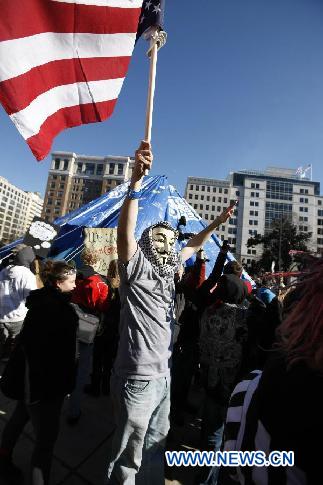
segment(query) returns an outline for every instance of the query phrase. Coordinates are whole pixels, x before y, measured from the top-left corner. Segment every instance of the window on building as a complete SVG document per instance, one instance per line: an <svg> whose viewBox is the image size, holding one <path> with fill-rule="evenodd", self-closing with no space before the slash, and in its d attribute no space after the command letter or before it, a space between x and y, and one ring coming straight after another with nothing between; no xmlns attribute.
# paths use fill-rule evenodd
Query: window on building
<svg viewBox="0 0 323 485"><path fill-rule="evenodd" d="M319 199L318 201L318 205L322 205L322 200Z"/></svg>
<svg viewBox="0 0 323 485"><path fill-rule="evenodd" d="M191 200L193 198L192 194L189 194L189 199Z"/></svg>
<svg viewBox="0 0 323 485"><path fill-rule="evenodd" d="M104 165L102 164L97 164L96 169L96 174L99 175L103 175L103 173Z"/></svg>
<svg viewBox="0 0 323 485"><path fill-rule="evenodd" d="M114 174L115 167L115 163L110 163L109 166L109 173L110 175Z"/></svg>
<svg viewBox="0 0 323 485"><path fill-rule="evenodd" d="M50 187L51 188L55 188L56 187L56 183L55 182L51 182Z"/></svg>
<svg viewBox="0 0 323 485"><path fill-rule="evenodd" d="M318 212L318 216L321 217L323 216L323 210L321 209L319 209Z"/></svg>
<svg viewBox="0 0 323 485"><path fill-rule="evenodd" d="M124 167L124 165L119 163L118 166L118 175L123 175Z"/></svg>
<svg viewBox="0 0 323 485"><path fill-rule="evenodd" d="M207 186L207 192L210 192L210 186Z"/></svg>
<svg viewBox="0 0 323 485"><path fill-rule="evenodd" d="M54 163L54 168L55 170L59 170L60 164L60 158L55 158Z"/></svg>
<svg viewBox="0 0 323 485"><path fill-rule="evenodd" d="M219 193L222 193L222 188L219 188Z"/></svg>
<svg viewBox="0 0 323 485"><path fill-rule="evenodd" d="M199 191L199 185L196 185L196 190Z"/></svg>
<svg viewBox="0 0 323 485"><path fill-rule="evenodd" d="M194 209L197 209L198 208L198 204L194 204L193 208L194 206Z"/></svg>
<svg viewBox="0 0 323 485"><path fill-rule="evenodd" d="M209 210L209 205L206 205L205 210Z"/></svg>
<svg viewBox="0 0 323 485"><path fill-rule="evenodd" d="M317 244L319 245L323 245L323 238L317 238Z"/></svg>
<svg viewBox="0 0 323 485"><path fill-rule="evenodd" d="M228 189L225 188L224 190L224 194L228 194Z"/></svg>
<svg viewBox="0 0 323 485"><path fill-rule="evenodd" d="M193 190L193 185L191 183L190 188L190 190Z"/></svg>
<svg viewBox="0 0 323 485"><path fill-rule="evenodd" d="M68 170L69 159L68 161L68 159L64 159L63 168L64 171Z"/></svg>
<svg viewBox="0 0 323 485"><path fill-rule="evenodd" d="M95 171L95 164L93 163L86 163L85 166L85 174L88 175L94 175Z"/></svg>
<svg viewBox="0 0 323 485"><path fill-rule="evenodd" d="M201 195L200 198L202 200L204 200L204 195Z"/></svg>
<svg viewBox="0 0 323 485"><path fill-rule="evenodd" d="M207 196L206 199L208 201L210 201L210 196Z"/></svg>
<svg viewBox="0 0 323 485"><path fill-rule="evenodd" d="M255 197L255 192L251 192L251 197Z"/></svg>
<svg viewBox="0 0 323 485"><path fill-rule="evenodd" d="M213 187L213 193L216 193L216 187Z"/></svg>
<svg viewBox="0 0 323 485"><path fill-rule="evenodd" d="M208 214L205 214L205 219L208 220Z"/></svg>
<svg viewBox="0 0 323 485"><path fill-rule="evenodd" d="M255 188L255 183L251 183L251 188L255 189L253 188Z"/></svg>
<svg viewBox="0 0 323 485"><path fill-rule="evenodd" d="M212 202L216 202L216 197L212 197Z"/></svg>
<svg viewBox="0 0 323 485"><path fill-rule="evenodd" d="M229 199L225 198L224 197L223 201L226 205L227 204L227 200Z"/></svg>
<svg viewBox="0 0 323 485"><path fill-rule="evenodd" d="M218 197L218 202L222 202L222 197Z"/></svg>
<svg viewBox="0 0 323 485"><path fill-rule="evenodd" d="M48 198L47 201L47 205L52 205L53 201L51 198Z"/></svg>
<svg viewBox="0 0 323 485"><path fill-rule="evenodd" d="M200 204L200 210L203 210L203 204Z"/></svg>
<svg viewBox="0 0 323 485"><path fill-rule="evenodd" d="M221 207L219 206L217 206L217 212L221 212Z"/></svg>
<svg viewBox="0 0 323 485"><path fill-rule="evenodd" d="M236 191L236 196L239 197L240 195L240 191Z"/></svg>
<svg viewBox="0 0 323 485"><path fill-rule="evenodd" d="M83 168L83 164L82 162L78 162L77 164L77 168L76 173L78 174L82 174Z"/></svg>
<svg viewBox="0 0 323 485"><path fill-rule="evenodd" d="M199 195L195 194L195 200L198 200L198 196Z"/></svg>
<svg viewBox="0 0 323 485"><path fill-rule="evenodd" d="M212 212L215 212L215 207L216 206L212 205L212 210L211 208Z"/></svg>
<svg viewBox="0 0 323 485"><path fill-rule="evenodd" d="M251 216L254 216L254 211L253 210L249 212Z"/></svg>
<svg viewBox="0 0 323 485"><path fill-rule="evenodd" d="M205 191L205 186L201 186L201 190L204 191Z"/></svg>

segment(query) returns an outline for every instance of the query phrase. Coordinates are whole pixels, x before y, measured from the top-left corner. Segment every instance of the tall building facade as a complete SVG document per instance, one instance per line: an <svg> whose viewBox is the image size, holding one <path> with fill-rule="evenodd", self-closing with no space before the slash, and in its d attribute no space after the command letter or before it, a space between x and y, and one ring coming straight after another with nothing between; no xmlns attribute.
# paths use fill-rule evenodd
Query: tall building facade
<svg viewBox="0 0 323 485"><path fill-rule="evenodd" d="M130 157L118 156L111 156L101 157L80 155L70 152L52 152L52 158L51 167L49 171L42 216L47 220L51 222L58 217L66 214L99 197L131 177L132 170L134 163L134 159Z"/></svg>
<svg viewBox="0 0 323 485"><path fill-rule="evenodd" d="M42 212L43 200L38 192L27 192L17 187L4 178L0 176L0 239L2 242L7 243L23 235L30 225L34 217L36 216L40 217Z"/></svg>
<svg viewBox="0 0 323 485"><path fill-rule="evenodd" d="M210 222L228 206L231 200L238 200L238 204L232 217L227 225L221 225L218 231L220 238L228 240L236 257L248 264L260 257L262 250L260 246L253 248L247 248L248 239L258 234L263 234L271 229L273 221L284 219L288 219L296 225L299 231L312 234L309 246L313 252L323 252L323 198L320 194L320 183L299 176L296 170L272 167L268 167L265 171L249 170L230 173L226 180L207 179L194 177L189 177L186 185L185 198L201 217Z"/></svg>

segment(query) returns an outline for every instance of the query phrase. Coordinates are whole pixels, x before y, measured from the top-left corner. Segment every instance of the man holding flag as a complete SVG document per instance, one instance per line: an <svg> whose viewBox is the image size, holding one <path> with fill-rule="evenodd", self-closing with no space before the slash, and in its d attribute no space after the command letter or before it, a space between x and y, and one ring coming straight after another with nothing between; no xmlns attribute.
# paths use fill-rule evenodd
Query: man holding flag
<svg viewBox="0 0 323 485"><path fill-rule="evenodd" d="M172 331L174 323L174 300L175 292L174 277L183 263L197 252L211 236L217 227L230 217L235 207L230 206L207 227L191 238L186 246L178 254L174 248L179 233L168 223L163 221L145 229L138 243L134 236L138 212L138 201L141 196L141 185L145 170L151 168L152 154L149 143L143 141L136 153L136 158L128 193L121 210L118 226L118 251L120 274L120 290L121 307L119 331L119 345L111 382L111 393L116 428L112 437L108 469L105 484L113 485L120 484L131 485L138 483L164 485L164 447L169 428L170 394L170 373L172 345Z"/></svg>

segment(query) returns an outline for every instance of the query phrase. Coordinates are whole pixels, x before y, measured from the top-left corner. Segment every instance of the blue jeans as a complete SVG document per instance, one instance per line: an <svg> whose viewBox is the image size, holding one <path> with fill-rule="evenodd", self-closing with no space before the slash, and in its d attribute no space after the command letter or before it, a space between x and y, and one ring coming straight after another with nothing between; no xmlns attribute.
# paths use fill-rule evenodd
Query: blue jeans
<svg viewBox="0 0 323 485"><path fill-rule="evenodd" d="M105 478L105 484L114 485L118 484L129 485L139 484L144 485L164 485L165 481L164 474L164 452L166 439L169 429L170 395L170 377L163 377L152 380L138 380L122 378L112 375L110 386L116 427L113 435L107 474Z"/></svg>
<svg viewBox="0 0 323 485"><path fill-rule="evenodd" d="M215 389L212 390L212 392L206 391L202 420L201 437L201 449L204 450L217 452L221 449L224 425L229 399L232 391L232 386L224 382L219 382ZM220 468L215 466L214 467L201 469L199 485L217 485Z"/></svg>
<svg viewBox="0 0 323 485"><path fill-rule="evenodd" d="M79 357L77 374L75 387L70 397L69 402L69 408L68 413L70 417L75 418L79 416L81 412L81 402L83 391L89 375L91 368L91 364L93 349L93 344L86 344L79 341L78 343Z"/></svg>

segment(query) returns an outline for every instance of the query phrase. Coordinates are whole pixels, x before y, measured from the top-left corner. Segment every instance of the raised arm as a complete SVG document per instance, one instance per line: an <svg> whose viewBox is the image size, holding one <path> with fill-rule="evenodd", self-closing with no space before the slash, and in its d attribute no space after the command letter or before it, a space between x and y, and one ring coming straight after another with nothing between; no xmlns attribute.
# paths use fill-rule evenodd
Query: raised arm
<svg viewBox="0 0 323 485"><path fill-rule="evenodd" d="M206 242L211 236L216 229L222 224L223 224L231 217L234 210L234 205L231 205L223 211L221 215L216 218L209 226L204 229L199 233L191 238L188 243L181 251L182 261L185 261L194 255Z"/></svg>
<svg viewBox="0 0 323 485"><path fill-rule="evenodd" d="M138 149L135 154L135 163L130 183L129 190L122 207L119 218L117 233L117 241L118 257L123 263L127 263L135 253L137 249L137 244L134 236L138 213L138 202L140 195L142 180L146 169L150 170L153 158L150 145L148 142L142 141Z"/></svg>

